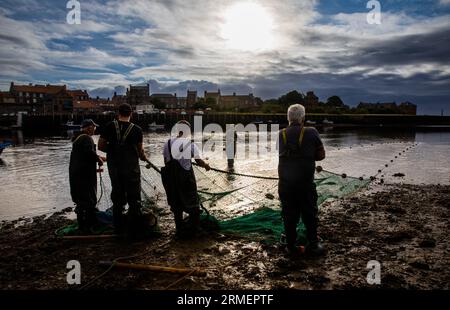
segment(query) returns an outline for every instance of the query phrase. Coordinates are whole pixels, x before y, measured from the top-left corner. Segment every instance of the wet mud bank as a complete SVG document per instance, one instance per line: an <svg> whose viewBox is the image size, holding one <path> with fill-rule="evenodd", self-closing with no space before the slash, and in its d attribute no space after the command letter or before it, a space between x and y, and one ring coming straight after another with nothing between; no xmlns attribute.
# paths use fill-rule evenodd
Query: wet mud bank
<svg viewBox="0 0 450 310"><path fill-rule="evenodd" d="M152 290L173 289L356 289L364 288L403 289L450 289L450 237L450 186L385 185L379 188L360 193L352 197L325 203L320 210L320 226L319 233L327 249L327 254L322 258L302 257L295 259L286 256L281 246L277 244L267 245L256 239L218 233L204 233L194 239L179 239L175 237L172 215L166 208L159 209L161 235L152 239L132 242L123 239L63 240L56 237L54 231L72 222L64 216L71 210L54 214L48 218L40 217L0 223L0 289L148 289ZM120 257L120 262L158 266L189 268L206 272L206 276L187 275L113 268L107 272L107 267L99 266L99 261L111 261ZM69 285L66 280L68 270L66 266L69 260L78 260L81 265L81 285ZM367 284L367 263L372 260L379 261L381 268L381 285L371 285Z"/></svg>

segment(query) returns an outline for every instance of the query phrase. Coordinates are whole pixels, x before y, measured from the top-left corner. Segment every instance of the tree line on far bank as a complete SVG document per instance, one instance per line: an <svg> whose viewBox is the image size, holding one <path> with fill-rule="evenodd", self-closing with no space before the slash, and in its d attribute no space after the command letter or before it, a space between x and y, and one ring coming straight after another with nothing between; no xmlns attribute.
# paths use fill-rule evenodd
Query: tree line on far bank
<svg viewBox="0 0 450 310"><path fill-rule="evenodd" d="M319 101L311 103L307 96L295 90L294 90L276 99L271 99L264 101L261 107L261 112L268 113L285 113L289 105L296 103L304 105L307 109L308 113L346 114L416 114L416 106L408 102L402 103L398 106L395 102L389 103L365 103L361 102L357 107L351 107L345 104L339 96L332 96L327 99L326 102Z"/></svg>
<svg viewBox="0 0 450 310"><path fill-rule="evenodd" d="M318 100L315 102L311 102L311 98L297 90L293 90L281 96L277 99L269 99L264 101L258 97L255 98L257 105L253 107L225 107L216 104L215 98L198 98L196 104L192 107L195 109L210 109L214 111L227 112L252 112L275 113L286 113L288 107L293 104L303 104L307 109L308 113L346 114L416 114L414 113L406 113L404 107L409 105L414 106L410 103L403 103L398 107L395 102L391 103L377 103L373 104L365 103L361 103L356 107L351 107L345 104L339 96L331 96L324 102ZM155 108L162 109L166 108L164 103L156 99L153 103Z"/></svg>

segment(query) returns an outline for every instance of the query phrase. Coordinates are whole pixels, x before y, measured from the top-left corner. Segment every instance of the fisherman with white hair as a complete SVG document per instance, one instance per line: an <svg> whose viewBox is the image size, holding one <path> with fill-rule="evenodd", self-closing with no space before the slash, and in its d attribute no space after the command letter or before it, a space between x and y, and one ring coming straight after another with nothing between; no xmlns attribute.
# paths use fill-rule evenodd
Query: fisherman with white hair
<svg viewBox="0 0 450 310"><path fill-rule="evenodd" d="M307 231L307 241L306 252L312 255L323 255L324 249L317 236L318 220L317 193L314 181L315 165L315 161L322 161L325 157L325 149L316 128L304 126L305 120L305 107L299 104L293 104L288 109L287 116L289 123L288 127L280 131L279 136L279 164L278 168L279 178L279 196L281 201L283 222L285 230L287 249L288 254L296 256L301 251L296 247L297 239L296 227L301 217Z"/></svg>

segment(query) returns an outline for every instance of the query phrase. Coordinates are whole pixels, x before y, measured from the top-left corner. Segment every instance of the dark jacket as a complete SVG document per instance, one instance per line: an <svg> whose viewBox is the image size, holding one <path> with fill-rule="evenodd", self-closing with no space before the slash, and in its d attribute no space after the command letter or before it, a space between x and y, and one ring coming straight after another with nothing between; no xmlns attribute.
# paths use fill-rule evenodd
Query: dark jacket
<svg viewBox="0 0 450 310"><path fill-rule="evenodd" d="M73 137L73 146L70 158L69 175L72 199L76 204L89 205L96 204L97 177L96 166L97 162L99 162L99 158L96 152L96 147L93 140L88 134L81 133Z"/></svg>

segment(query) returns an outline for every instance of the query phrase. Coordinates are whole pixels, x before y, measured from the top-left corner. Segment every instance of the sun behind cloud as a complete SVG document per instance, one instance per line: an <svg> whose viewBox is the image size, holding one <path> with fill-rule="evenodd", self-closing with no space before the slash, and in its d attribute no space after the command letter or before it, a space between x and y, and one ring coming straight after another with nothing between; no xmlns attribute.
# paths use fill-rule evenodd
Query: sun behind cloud
<svg viewBox="0 0 450 310"><path fill-rule="evenodd" d="M267 51L275 48L275 39L274 22L272 17L268 11L262 6L253 2L239 2L241 3L236 3L226 9L224 13L224 22L221 26L221 35L223 39L225 39L227 47L231 49L246 51Z"/></svg>

